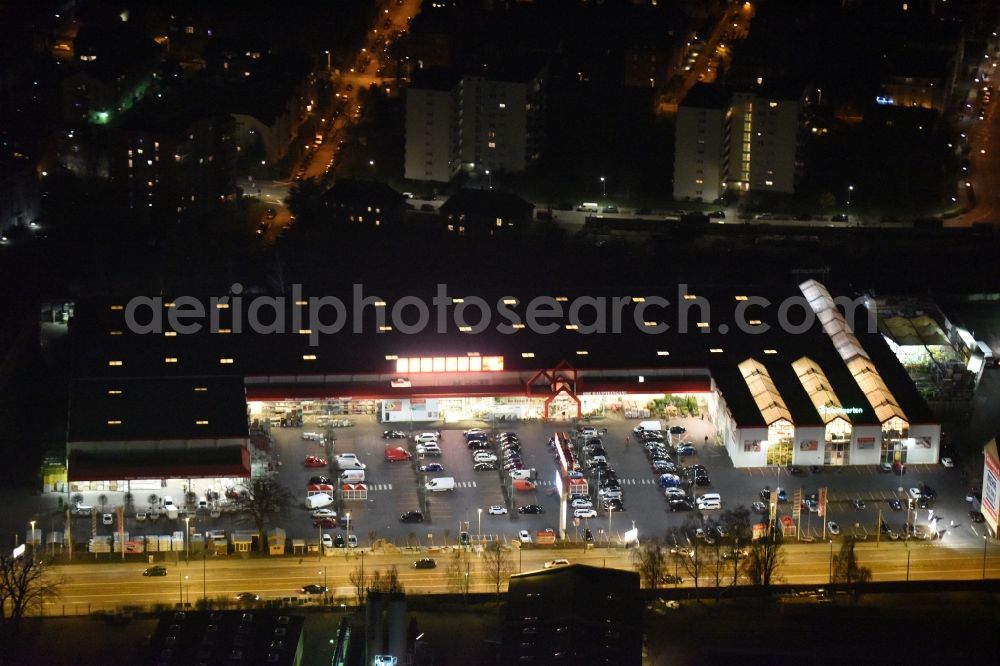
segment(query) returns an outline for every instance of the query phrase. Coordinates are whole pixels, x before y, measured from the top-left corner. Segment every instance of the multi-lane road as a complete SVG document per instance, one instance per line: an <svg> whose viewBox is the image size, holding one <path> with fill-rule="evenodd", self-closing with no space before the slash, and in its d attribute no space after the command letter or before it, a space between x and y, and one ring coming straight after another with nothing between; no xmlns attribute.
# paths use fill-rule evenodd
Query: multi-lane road
<svg viewBox="0 0 1000 666"><path fill-rule="evenodd" d="M206 595L210 600L233 599L241 592L254 592L263 600L294 597L319 598L297 592L306 584L327 585L332 598L349 602L355 593L349 575L363 566L367 575L376 570L385 572L395 565L406 590L415 593L440 593L456 591L447 565L458 557L457 549L392 553L350 552L328 557L232 560L184 561L183 552L178 563L168 563L166 577L143 577L144 564L132 562L101 564L84 563L53 566L50 574L59 579L60 598L50 603L47 613L77 614L128 605L195 603ZM860 565L872 568L873 581L976 580L1000 576L1000 556L995 545L984 555L984 549L951 549L943 545L863 544L856 546ZM509 550L513 570L525 571L542 568L545 562L558 558L593 566L632 569L632 551L619 548L597 548L587 551L576 548L535 548ZM777 571L778 582L792 585L813 586L829 584L832 548L825 544L788 544L784 550L784 562ZM470 555L471 592L486 592L491 589L480 558L473 551ZM412 564L417 558L435 557L437 569L412 569ZM685 579L681 587L692 587L694 582L680 560L676 563L678 574ZM711 577L706 571L699 584L706 587ZM839 551L834 543L833 556Z"/></svg>

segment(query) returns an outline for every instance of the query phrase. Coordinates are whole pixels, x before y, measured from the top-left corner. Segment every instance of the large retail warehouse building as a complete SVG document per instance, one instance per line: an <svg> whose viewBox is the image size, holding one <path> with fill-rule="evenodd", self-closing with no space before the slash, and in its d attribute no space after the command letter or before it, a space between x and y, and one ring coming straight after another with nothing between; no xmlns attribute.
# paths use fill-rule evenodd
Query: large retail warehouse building
<svg viewBox="0 0 1000 666"><path fill-rule="evenodd" d="M153 470L190 477L249 476L247 418L266 417L276 406L301 405L307 414L338 411L343 405L361 406L388 422L418 423L435 420L534 418L569 420L597 411L641 412L651 400L677 394L694 395L705 409L736 466L798 465L873 465L882 462L933 463L938 461L940 427L863 307L839 307L823 285L812 280L785 290L683 286L671 293L646 290L632 294L478 294L492 309L489 326L477 327L483 315L472 294L448 294L446 308L440 293L417 294L429 306L430 318L421 329L420 310L411 294L372 293L339 295L351 320L335 335L308 328L337 318L333 307L313 321L309 296L292 296L265 306L247 296L205 302L201 330L184 333L174 315L193 312L183 299L130 309L128 301L78 305L72 332L75 347L84 351L76 361L70 409L69 481L147 478ZM251 331L247 317L253 309L272 331ZM128 325L127 315L155 330L141 333Z"/></svg>

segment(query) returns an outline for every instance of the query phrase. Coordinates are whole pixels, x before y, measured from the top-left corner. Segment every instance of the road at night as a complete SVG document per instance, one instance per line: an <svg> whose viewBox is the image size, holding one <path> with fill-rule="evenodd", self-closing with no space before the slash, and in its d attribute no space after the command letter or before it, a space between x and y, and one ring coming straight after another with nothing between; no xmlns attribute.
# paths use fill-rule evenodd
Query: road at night
<svg viewBox="0 0 1000 666"><path fill-rule="evenodd" d="M240 592L254 592L264 599L300 596L297 589L309 583L328 585L332 597L353 598L354 591L348 575L364 563L366 574L396 566L406 590L415 593L443 593L456 591L449 583L448 565L458 553L424 551L392 554L338 554L318 559L315 555L299 559L208 561L203 568L201 560L169 564L167 577L143 577L144 564L136 562L53 566L52 575L63 577L62 597L51 605L50 613L81 613L123 605L174 604L182 596L193 604L206 592L209 599L232 598ZM858 563L871 568L873 582L945 580L977 580L983 578L984 564L983 549L952 549L939 545L884 543L877 548L872 542L857 545ZM790 544L784 548L785 562L778 571L779 583L807 586L829 584L831 551L827 544ZM632 569L631 551L598 549L585 552L575 549L531 549L510 551L512 566L526 571L541 568L544 562L563 557L574 563ZM483 576L480 559L473 553L470 560L473 583L469 591L486 592L490 589ZM985 573L988 578L1000 577L1000 561L994 549L987 553ZM690 573L684 570L683 561L670 557L668 563L685 581L680 587L693 587ZM435 570L413 570L413 560L429 556L436 558L438 566ZM700 587L713 578L713 567L703 566ZM838 554L840 544L834 544L833 556Z"/></svg>

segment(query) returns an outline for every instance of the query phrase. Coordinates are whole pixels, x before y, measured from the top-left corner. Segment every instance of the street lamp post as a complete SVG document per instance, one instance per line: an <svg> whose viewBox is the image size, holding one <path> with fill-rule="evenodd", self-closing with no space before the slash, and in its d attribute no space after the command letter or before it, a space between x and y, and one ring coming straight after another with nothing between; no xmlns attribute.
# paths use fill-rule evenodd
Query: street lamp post
<svg viewBox="0 0 1000 666"><path fill-rule="evenodd" d="M491 191L493 189L491 172L488 168L485 172L485 173L488 177L488 186Z"/></svg>
<svg viewBox="0 0 1000 666"><path fill-rule="evenodd" d="M982 579L985 580L986 570L987 547L988 543L988 535L983 534L983 541L984 545L983 554L982 575Z"/></svg>
<svg viewBox="0 0 1000 666"><path fill-rule="evenodd" d="M833 580L833 541L832 539L828 541L830 545L829 562L829 581L832 586Z"/></svg>
<svg viewBox="0 0 1000 666"><path fill-rule="evenodd" d="M185 575L184 578L186 589L186 607L190 607L190 589L189 576Z"/></svg>
<svg viewBox="0 0 1000 666"><path fill-rule="evenodd" d="M608 540L609 546L611 541L612 527L612 517L614 508L610 505L608 508L609 523L608 532Z"/></svg>
<svg viewBox="0 0 1000 666"><path fill-rule="evenodd" d="M329 50L325 50L325 52L327 63L327 72L330 72L331 68L331 55Z"/></svg>
<svg viewBox="0 0 1000 666"><path fill-rule="evenodd" d="M853 185L848 185L847 209L847 222L850 223L850 210L852 194L854 189Z"/></svg>
<svg viewBox="0 0 1000 666"><path fill-rule="evenodd" d="M604 176L600 176L600 180L602 187L602 197L606 197L606 180Z"/></svg>
<svg viewBox="0 0 1000 666"><path fill-rule="evenodd" d="M478 507L477 511L478 515L477 536L478 541L481 543L481 521L482 509Z"/></svg>
<svg viewBox="0 0 1000 666"><path fill-rule="evenodd" d="M35 530L36 520L31 520L30 523L31 534L30 534L32 550L32 557L34 558L35 554L36 546Z"/></svg>
<svg viewBox="0 0 1000 666"><path fill-rule="evenodd" d="M190 523L190 516L185 516L185 527L186 525L184 540L185 538L185 542L186 562L189 566L190 546L190 531L189 527Z"/></svg>

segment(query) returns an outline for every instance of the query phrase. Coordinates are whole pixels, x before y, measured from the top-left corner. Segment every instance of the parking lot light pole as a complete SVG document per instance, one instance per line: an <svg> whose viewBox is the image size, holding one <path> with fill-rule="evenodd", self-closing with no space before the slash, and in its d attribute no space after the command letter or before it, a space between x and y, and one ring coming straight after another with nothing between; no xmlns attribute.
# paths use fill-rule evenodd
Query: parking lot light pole
<svg viewBox="0 0 1000 666"><path fill-rule="evenodd" d="M34 558L36 549L35 528L36 520L30 520L30 533L32 552L32 558ZM123 552L124 550L124 544L122 544Z"/></svg>
<svg viewBox="0 0 1000 666"><path fill-rule="evenodd" d="M185 534L185 546L186 558L185 558L187 565L189 565L190 547L190 516L185 516L185 527L186 525Z"/></svg>
<svg viewBox="0 0 1000 666"><path fill-rule="evenodd" d="M602 197L606 197L606 180L604 176L600 176L600 180L602 187Z"/></svg>
<svg viewBox="0 0 1000 666"><path fill-rule="evenodd" d="M478 515L477 538L481 542L481 521L482 509L478 507L477 511Z"/></svg>

